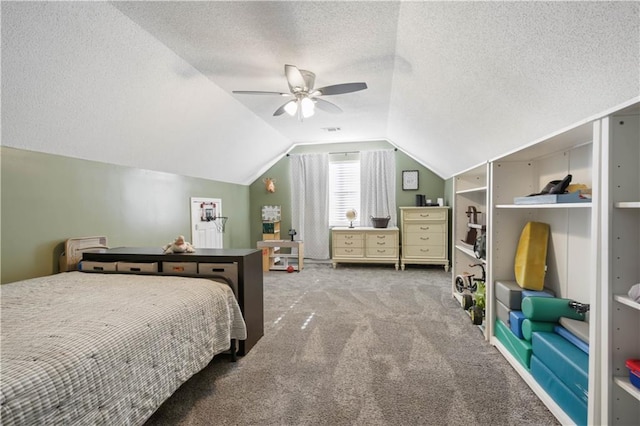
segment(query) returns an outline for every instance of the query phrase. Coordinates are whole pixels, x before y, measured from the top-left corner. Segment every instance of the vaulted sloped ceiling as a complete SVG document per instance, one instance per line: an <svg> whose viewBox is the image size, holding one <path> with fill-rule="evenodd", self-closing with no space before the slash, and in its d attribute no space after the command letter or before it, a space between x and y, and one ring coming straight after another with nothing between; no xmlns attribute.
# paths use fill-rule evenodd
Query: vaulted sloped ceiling
<svg viewBox="0 0 640 426"><path fill-rule="evenodd" d="M574 2L291 2L170 2L166 3L116 2L115 6L227 92L238 90L288 91L282 68L286 62L317 73L316 87L344 82L367 81L369 90L331 98L345 111L341 116L321 112L301 123L287 116L273 117L272 112L284 102L278 97L232 95L294 143L332 142L386 138L444 178L638 96L639 88L640 15L638 3ZM339 127L340 131L330 133L322 129Z"/></svg>
<svg viewBox="0 0 640 426"><path fill-rule="evenodd" d="M445 178L640 96L640 2L473 2L345 1L337 2L285 1L119 2L13 3L2 5L3 63L3 144L93 159L244 184L250 183L295 144L387 140ZM367 82L368 90L328 98L344 110L339 116L320 111L302 123L285 114L274 118L273 113L283 102L281 97L236 95L233 90L288 91L283 65L292 64L316 73L316 87L348 82ZM17 128L10 119L36 113L47 118L36 127ZM102 115L91 117L89 112L97 107L76 93L90 94ZM69 62L73 74L87 76L86 82L69 78ZM70 145L52 148L50 138ZM70 116L63 131L55 127Z"/></svg>

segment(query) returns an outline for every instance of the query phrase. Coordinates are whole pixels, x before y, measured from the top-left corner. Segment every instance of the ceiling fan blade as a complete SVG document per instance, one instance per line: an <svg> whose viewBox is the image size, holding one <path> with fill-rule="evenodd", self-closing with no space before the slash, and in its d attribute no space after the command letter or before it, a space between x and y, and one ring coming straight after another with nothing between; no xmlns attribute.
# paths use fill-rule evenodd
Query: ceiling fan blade
<svg viewBox="0 0 640 426"><path fill-rule="evenodd" d="M335 114L342 113L342 109L336 105L332 103L322 99L317 98L313 98L313 100L318 108L326 112L333 113Z"/></svg>
<svg viewBox="0 0 640 426"><path fill-rule="evenodd" d="M295 92L294 88L299 88L298 92L299 91L306 91L307 89L305 80L301 72L296 66L292 65L285 65L285 75L292 92Z"/></svg>
<svg viewBox="0 0 640 426"><path fill-rule="evenodd" d="M356 83L347 83L328 86L318 89L314 91L314 95L326 95L324 96L349 93L362 90L367 89L367 84L363 82L358 82Z"/></svg>
<svg viewBox="0 0 640 426"><path fill-rule="evenodd" d="M262 91L232 91L232 93L237 94L259 95L272 95L287 96L291 96L291 94L289 93L276 92Z"/></svg>

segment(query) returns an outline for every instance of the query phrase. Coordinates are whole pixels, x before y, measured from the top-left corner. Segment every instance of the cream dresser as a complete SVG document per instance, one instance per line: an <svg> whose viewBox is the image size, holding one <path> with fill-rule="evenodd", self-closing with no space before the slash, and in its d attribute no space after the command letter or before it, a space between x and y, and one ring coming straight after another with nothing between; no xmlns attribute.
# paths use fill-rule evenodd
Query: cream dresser
<svg viewBox="0 0 640 426"><path fill-rule="evenodd" d="M444 265L445 271L449 271L448 246L448 213L449 207L400 207L401 215L402 244L401 257L401 267L403 271L406 264L429 264Z"/></svg>
<svg viewBox="0 0 640 426"><path fill-rule="evenodd" d="M336 227L332 229L332 262L334 269L338 263L387 263L395 265L397 271L399 267L399 229L396 227L380 228L366 227Z"/></svg>

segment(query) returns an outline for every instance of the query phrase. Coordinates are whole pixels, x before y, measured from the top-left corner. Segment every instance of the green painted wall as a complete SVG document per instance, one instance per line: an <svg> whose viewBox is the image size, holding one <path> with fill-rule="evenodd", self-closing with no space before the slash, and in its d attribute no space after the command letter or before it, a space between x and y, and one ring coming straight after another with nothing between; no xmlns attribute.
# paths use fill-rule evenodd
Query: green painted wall
<svg viewBox="0 0 640 426"><path fill-rule="evenodd" d="M250 216L251 241L254 247L256 242L262 239L262 232L261 209L263 205L278 205L282 206L281 238L288 238L287 232L291 226L291 187L289 161L289 157L283 157L250 186L251 211ZM444 198L445 185L444 180L428 169L421 165L399 149L396 153L396 165L397 177L396 200L397 206L415 206L415 194L424 194L435 202L439 198ZM290 153L347 152L380 149L394 149L392 145L385 141L370 141L372 142L343 143L304 145L296 147ZM419 170L419 189L415 191L402 191L402 170ZM268 177L276 180L276 193L270 193L266 191L263 179Z"/></svg>
<svg viewBox="0 0 640 426"><path fill-rule="evenodd" d="M57 262L67 238L84 236L107 235L110 246L162 246L181 234L190 238L189 198L193 196L219 198L223 200L224 214L229 217L224 238L225 248L253 248L262 237L261 209L263 205L281 205L283 214L281 238L288 238L286 234L291 225L290 208L290 174L288 157L284 157L249 186L238 185L102 163L5 147L0 147L1 170L0 185L2 190L0 204L0 284L58 272ZM445 196L445 181L402 152L397 150L397 206L410 206L415 204L415 195L419 193L433 199ZM292 153L359 151L369 149L392 149L392 145L384 141L298 146ZM401 170L419 170L419 191L401 191ZM265 177L276 178L276 192L272 194L267 192L262 181Z"/></svg>
<svg viewBox="0 0 640 426"><path fill-rule="evenodd" d="M57 272L57 262L66 238L86 236L106 235L111 247L131 245L142 246L162 246L181 234L190 239L190 196L202 197L222 198L224 215L229 216L224 237L224 247L239 248L255 247L255 241L250 241L249 226L249 187L245 186L107 164L4 147L0 147L1 169L1 263L0 282L5 283L28 278L47 275Z"/></svg>

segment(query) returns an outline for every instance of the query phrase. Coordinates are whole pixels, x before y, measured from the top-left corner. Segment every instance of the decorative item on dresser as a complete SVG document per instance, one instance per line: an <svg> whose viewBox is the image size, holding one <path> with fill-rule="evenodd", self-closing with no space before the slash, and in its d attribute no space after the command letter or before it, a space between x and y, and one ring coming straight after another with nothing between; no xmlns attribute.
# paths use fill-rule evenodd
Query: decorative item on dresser
<svg viewBox="0 0 640 426"><path fill-rule="evenodd" d="M406 264L427 264L444 265L445 271L449 271L448 246L448 213L449 207L400 207L401 214L402 246L400 263L403 270Z"/></svg>
<svg viewBox="0 0 640 426"><path fill-rule="evenodd" d="M338 263L387 263L395 265L396 271L399 267L399 229L395 227L384 228L364 227L351 228L349 227L336 227L332 229L332 262L334 269Z"/></svg>

